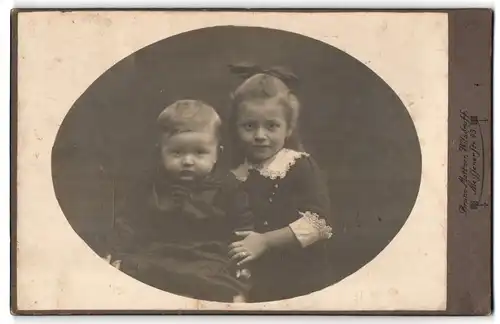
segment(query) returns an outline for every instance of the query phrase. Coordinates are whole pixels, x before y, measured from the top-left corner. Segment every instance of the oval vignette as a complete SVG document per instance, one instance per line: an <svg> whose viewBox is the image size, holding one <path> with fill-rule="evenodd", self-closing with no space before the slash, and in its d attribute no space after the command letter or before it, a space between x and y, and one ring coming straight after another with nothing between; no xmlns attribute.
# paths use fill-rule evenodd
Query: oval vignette
<svg viewBox="0 0 500 324"><path fill-rule="evenodd" d="M98 254L102 253L103 241L113 222L114 212L122 197L133 190L132 183L147 176L158 158L155 144L155 120L161 110L176 99L191 98L203 100L217 108L223 119L228 114L230 92L242 81L230 73L227 64L244 61L267 66L287 66L299 77L300 83L297 93L303 107L300 122L302 138L307 149L314 157L326 174L330 191L335 234L328 244L332 270L328 285L332 285L360 269L384 249L404 225L413 207L419 190L421 174L421 151L414 125L408 112L396 93L379 77L361 62L330 45L302 35L278 30L254 27L219 26L190 31L161 40L130 55L103 73L71 107L58 132L52 151L52 169L54 189L62 211L77 234Z"/></svg>

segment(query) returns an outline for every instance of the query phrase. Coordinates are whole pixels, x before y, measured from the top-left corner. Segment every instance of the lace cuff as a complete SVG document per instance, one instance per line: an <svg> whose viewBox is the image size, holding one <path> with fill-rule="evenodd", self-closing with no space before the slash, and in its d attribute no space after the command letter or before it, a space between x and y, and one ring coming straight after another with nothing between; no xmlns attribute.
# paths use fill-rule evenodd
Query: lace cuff
<svg viewBox="0 0 500 324"><path fill-rule="evenodd" d="M324 219L320 218L318 214L307 211L308 212L298 212L302 217L289 225L292 231L295 235L300 243L302 247L306 247L318 241L323 239L327 239L331 238L332 234L332 228L326 224L326 222Z"/></svg>

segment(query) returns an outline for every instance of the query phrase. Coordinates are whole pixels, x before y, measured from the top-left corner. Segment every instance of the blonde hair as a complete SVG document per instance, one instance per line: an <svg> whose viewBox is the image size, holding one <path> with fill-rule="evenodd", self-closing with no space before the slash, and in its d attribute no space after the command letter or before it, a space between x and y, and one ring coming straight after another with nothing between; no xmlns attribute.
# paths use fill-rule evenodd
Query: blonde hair
<svg viewBox="0 0 500 324"><path fill-rule="evenodd" d="M260 73L252 76L243 82L235 91L232 96L233 105L232 109L234 115L237 115L242 103L259 100L277 99L285 110L287 125L291 130L295 130L298 121L300 106L300 104L297 97L281 79L272 75Z"/></svg>
<svg viewBox="0 0 500 324"><path fill-rule="evenodd" d="M247 78L231 95L232 102L229 120L229 130L231 134L233 142L233 164L237 165L242 162L241 155L241 150L237 134L237 119L243 103L262 100L277 99L279 103L284 109L287 126L291 130L290 135L285 142L284 147L300 151L305 151L298 133L298 121L300 113L300 102L295 94L281 78L270 73L257 73Z"/></svg>
<svg viewBox="0 0 500 324"><path fill-rule="evenodd" d="M213 131L217 138L220 139L221 127L221 120L215 109L202 101L198 100L185 99L177 101L165 108L160 114L157 119L157 123L160 129L161 133L170 136L184 132L204 132L208 130Z"/></svg>

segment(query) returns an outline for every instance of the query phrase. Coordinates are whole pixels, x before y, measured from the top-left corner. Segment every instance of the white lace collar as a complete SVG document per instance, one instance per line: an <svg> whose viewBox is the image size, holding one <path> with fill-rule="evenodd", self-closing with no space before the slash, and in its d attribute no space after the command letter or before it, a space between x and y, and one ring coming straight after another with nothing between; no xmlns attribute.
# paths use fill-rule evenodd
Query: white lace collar
<svg viewBox="0 0 500 324"><path fill-rule="evenodd" d="M309 154L304 152L300 152L285 148L281 150L272 158L260 165L259 166L253 165L246 161L242 164L232 171L238 180L242 181L246 181L250 169L254 169L258 171L263 176L270 179L274 180L280 178L284 178L290 169L296 162L300 158L305 156L309 156Z"/></svg>

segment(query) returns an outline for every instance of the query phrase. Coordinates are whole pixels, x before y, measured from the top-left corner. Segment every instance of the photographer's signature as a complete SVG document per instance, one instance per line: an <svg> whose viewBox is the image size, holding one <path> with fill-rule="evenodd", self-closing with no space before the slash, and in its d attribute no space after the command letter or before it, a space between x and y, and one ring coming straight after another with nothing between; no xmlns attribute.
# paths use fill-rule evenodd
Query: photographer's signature
<svg viewBox="0 0 500 324"><path fill-rule="evenodd" d="M480 120L477 116L469 115L466 110L460 110L461 124L461 130L458 145L458 149L462 156L462 163L458 179L463 187L463 192L461 201L458 208L461 214L466 214L472 210L489 206L487 202L483 201L484 176L485 161L483 157L484 149L483 135L480 123L487 122L487 120Z"/></svg>

